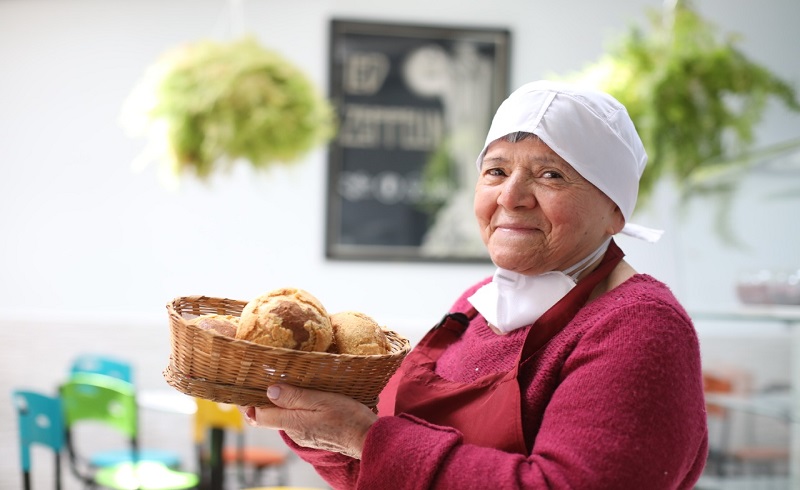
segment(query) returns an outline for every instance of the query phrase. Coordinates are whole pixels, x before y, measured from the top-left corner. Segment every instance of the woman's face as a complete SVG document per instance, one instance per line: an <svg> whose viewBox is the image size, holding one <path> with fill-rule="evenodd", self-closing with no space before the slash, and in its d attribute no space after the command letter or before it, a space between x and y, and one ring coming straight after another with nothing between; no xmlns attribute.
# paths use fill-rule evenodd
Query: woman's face
<svg viewBox="0 0 800 490"><path fill-rule="evenodd" d="M595 250L605 238L620 231L624 224L624 219L618 207L602 192L586 180L565 161L537 138L528 138L514 143L500 139L490 144L484 157L475 191L474 208L483 239L493 261L498 267L524 274L533 275L549 271L566 269Z"/></svg>

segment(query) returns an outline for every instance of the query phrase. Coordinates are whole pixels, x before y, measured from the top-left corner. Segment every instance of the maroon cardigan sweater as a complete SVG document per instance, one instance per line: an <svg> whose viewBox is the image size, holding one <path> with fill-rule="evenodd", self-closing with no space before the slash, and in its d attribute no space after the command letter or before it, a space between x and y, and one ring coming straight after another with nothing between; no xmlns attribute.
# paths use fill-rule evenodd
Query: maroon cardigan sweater
<svg viewBox="0 0 800 490"><path fill-rule="evenodd" d="M379 418L368 433L360 461L339 454L298 447L283 434L288 444L336 489L537 489L691 489L701 473L707 456L707 431L698 340L692 322L668 288L650 276L639 274L585 306L567 326L530 359L522 364L519 379L522 397L523 428L530 452L528 456L464 444L457 429L436 426L406 414ZM521 347L528 326L501 337L488 328L484 318L478 314L459 341L447 348L437 364L437 374L453 381L469 381L489 373L509 370ZM485 280L467 290L450 311L466 311L470 306L466 300Z"/></svg>

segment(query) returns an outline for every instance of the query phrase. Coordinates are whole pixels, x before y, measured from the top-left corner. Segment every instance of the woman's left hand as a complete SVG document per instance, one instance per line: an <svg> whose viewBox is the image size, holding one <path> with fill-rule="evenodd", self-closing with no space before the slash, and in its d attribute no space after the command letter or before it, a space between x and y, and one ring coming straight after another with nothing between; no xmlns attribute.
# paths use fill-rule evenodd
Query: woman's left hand
<svg viewBox="0 0 800 490"><path fill-rule="evenodd" d="M344 395L279 384L269 387L267 394L274 407L239 407L247 422L253 426L283 430L296 443L301 446L337 452L360 460L366 433L378 418L368 407Z"/></svg>

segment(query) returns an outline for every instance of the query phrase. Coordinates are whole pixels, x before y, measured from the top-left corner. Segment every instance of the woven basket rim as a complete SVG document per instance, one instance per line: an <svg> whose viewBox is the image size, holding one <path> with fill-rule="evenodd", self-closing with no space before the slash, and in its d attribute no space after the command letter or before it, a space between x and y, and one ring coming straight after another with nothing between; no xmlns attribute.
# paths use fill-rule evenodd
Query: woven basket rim
<svg viewBox="0 0 800 490"><path fill-rule="evenodd" d="M237 386L221 383L217 383L200 378L193 378L182 373L170 364L167 366L162 374L168 384L178 390L183 392L186 388L182 385L188 384L197 385L225 392L234 398L243 396L247 396L260 399L258 406L275 406L267 397L265 390ZM374 408L378 402L377 396L375 399L365 403L369 408Z"/></svg>
<svg viewBox="0 0 800 490"><path fill-rule="evenodd" d="M171 342L169 364L162 374L169 385L185 394L216 401L241 405L266 404L266 389L271 384L281 382L312 389L345 394L373 408L381 391L411 349L410 340L390 329L382 327L391 348L390 353L365 355L310 351L263 345L205 330L188 322L192 318L206 314L240 315L247 301L197 295L176 297L167 304Z"/></svg>
<svg viewBox="0 0 800 490"><path fill-rule="evenodd" d="M186 322L186 318L178 311L178 305L184 302L198 302L208 300L219 300L242 305L246 305L247 301L201 295L177 296L166 305L169 315L175 315L181 323L183 328L194 330L198 334L213 337L217 340L241 345L249 349L261 350L263 352L279 353L283 352L288 355L295 355L301 354L333 358L385 358L400 355L405 355L410 349L410 340L393 330L381 327L384 333L393 335L403 344L400 349L386 354L362 354L334 353L318 351L300 351L296 349L264 345L242 339L238 339L218 334L201 328L193 324Z"/></svg>
<svg viewBox="0 0 800 490"><path fill-rule="evenodd" d="M225 391L239 395L246 395L256 397L264 398L264 406L270 406L274 405L268 399L264 390L237 386L221 383L217 383L201 378L193 378L182 373L178 370L170 363L165 369L162 374L169 385L181 391L185 389L184 384L193 384Z"/></svg>

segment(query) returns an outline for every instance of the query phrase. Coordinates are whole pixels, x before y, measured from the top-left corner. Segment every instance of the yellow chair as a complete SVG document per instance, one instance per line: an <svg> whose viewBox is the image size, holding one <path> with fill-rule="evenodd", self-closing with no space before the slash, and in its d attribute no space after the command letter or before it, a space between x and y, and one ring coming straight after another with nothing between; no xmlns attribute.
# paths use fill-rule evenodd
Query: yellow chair
<svg viewBox="0 0 800 490"><path fill-rule="evenodd" d="M201 469L212 480L224 478L224 468L228 465L236 464L239 483L241 487L259 485L265 470L276 470L278 486L287 484L287 453L268 448L245 445L245 425L238 409L232 405L222 404L195 397L197 408L194 419L194 437ZM236 436L236 444L232 446L224 446L224 436L226 430L232 431ZM247 479L247 469L252 475ZM209 433L211 440L207 443Z"/></svg>

